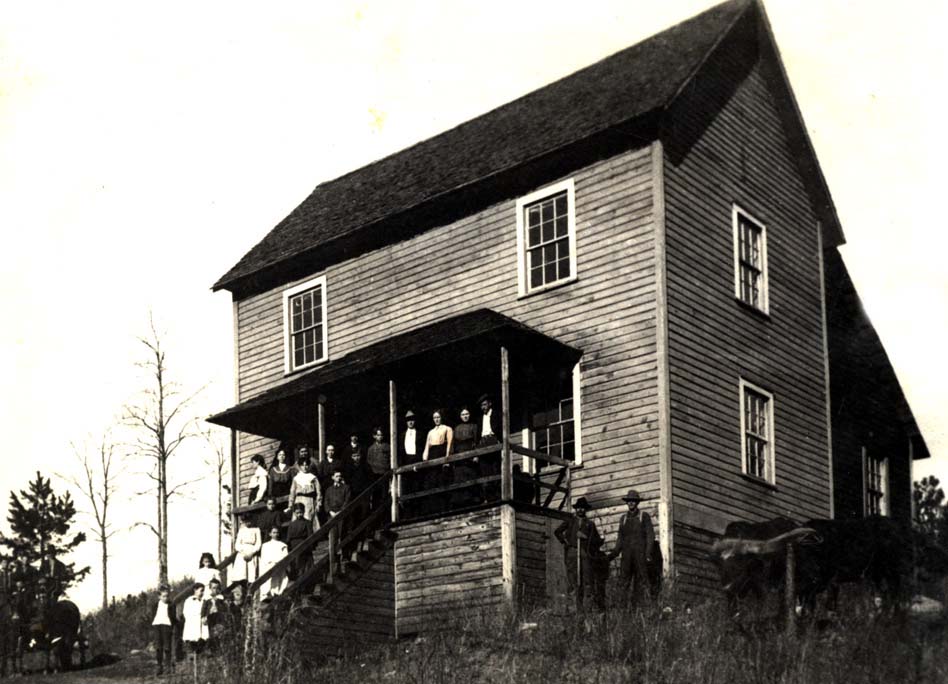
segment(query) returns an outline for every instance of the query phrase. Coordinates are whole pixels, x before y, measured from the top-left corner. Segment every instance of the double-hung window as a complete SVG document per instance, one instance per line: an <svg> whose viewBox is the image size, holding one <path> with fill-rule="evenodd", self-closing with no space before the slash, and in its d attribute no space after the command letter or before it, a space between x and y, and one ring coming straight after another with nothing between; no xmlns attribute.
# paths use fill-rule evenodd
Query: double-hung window
<svg viewBox="0 0 948 684"><path fill-rule="evenodd" d="M742 469L745 474L775 484L773 424L773 395L741 379L740 384L741 412L742 461Z"/></svg>
<svg viewBox="0 0 948 684"><path fill-rule="evenodd" d="M769 313L767 265L766 226L735 205L732 214L733 219L735 276L735 297L740 301L764 313Z"/></svg>
<svg viewBox="0 0 948 684"><path fill-rule="evenodd" d="M283 294L284 326L284 348L285 372L290 373L325 361L328 357L327 325L326 314L326 279L324 275L288 289Z"/></svg>
<svg viewBox="0 0 948 684"><path fill-rule="evenodd" d="M532 193L517 201L518 257L519 294L523 296L574 280L576 275L575 193L573 180L568 180Z"/></svg>
<svg viewBox="0 0 948 684"><path fill-rule="evenodd" d="M865 447L863 447L864 477L864 512L866 516L876 515L881 516L888 515L888 467L887 459L868 454Z"/></svg>

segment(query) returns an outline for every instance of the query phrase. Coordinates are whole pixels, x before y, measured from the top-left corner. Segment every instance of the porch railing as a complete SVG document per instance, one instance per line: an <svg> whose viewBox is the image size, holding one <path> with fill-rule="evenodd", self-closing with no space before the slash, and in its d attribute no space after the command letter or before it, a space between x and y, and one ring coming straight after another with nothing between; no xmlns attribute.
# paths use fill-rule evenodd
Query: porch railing
<svg viewBox="0 0 948 684"><path fill-rule="evenodd" d="M557 510L561 510L569 503L571 496L571 462L555 456L517 445L510 445L506 451L501 444L494 444L457 454L398 467L394 470L393 499L396 507L400 503L419 500L429 497L501 482L505 472L511 472L513 484L509 495L500 499L522 501L549 509L555 502ZM442 486L427 488L421 487L416 491L403 493L404 477L447 465L471 460L475 458L494 456L501 453L501 473L468 479ZM538 473L513 473L512 464L506 463L503 456L512 452L539 461L554 468L544 468ZM531 488L530 496L526 499L518 494L517 482ZM556 498L557 494L563 494L557 503Z"/></svg>

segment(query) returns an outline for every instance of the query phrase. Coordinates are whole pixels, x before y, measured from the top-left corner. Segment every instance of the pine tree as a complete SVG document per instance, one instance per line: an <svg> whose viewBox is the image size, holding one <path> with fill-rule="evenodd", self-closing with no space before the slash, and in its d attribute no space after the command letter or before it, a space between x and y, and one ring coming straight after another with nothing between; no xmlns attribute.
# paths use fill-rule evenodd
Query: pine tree
<svg viewBox="0 0 948 684"><path fill-rule="evenodd" d="M53 490L49 478L44 478L38 470L35 479L29 483L28 489L10 493L10 500L7 521L12 532L12 536L0 538L0 542L12 550L15 557L23 559L32 566L39 566L43 559L51 555L64 565L62 584L63 589L82 580L89 571L89 567L76 569L74 563L65 563L64 557L86 540L85 534L80 532L70 537L70 529L76 514L76 509L69 493L59 497Z"/></svg>

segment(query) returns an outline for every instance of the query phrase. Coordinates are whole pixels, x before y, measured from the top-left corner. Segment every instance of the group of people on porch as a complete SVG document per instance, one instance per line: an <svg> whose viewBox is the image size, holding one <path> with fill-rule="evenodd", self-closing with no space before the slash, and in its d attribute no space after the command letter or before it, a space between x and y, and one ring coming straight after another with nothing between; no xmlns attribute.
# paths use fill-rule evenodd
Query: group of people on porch
<svg viewBox="0 0 948 684"><path fill-rule="evenodd" d="M254 471L248 484L248 506L265 502L265 509L242 513L235 543L236 556L230 574L236 580L251 582L275 565L311 534L338 514L391 468L391 448L381 427L372 430L372 443L364 449L358 434L350 433L348 445L338 451L334 444L327 444L322 459L314 460L307 445L300 445L295 451L280 444L269 462L261 453L251 456ZM404 424L396 443L399 465L411 465L462 453L481 447L501 444L500 415L487 394L477 400L478 419L473 419L471 410L465 406L460 409L455 427L448 426L448 414L442 408L431 412L431 429L424 432L414 411L409 409L403 416ZM436 492L404 504L404 510L411 515L431 514L453 507L482 503L499 497L500 448L497 452L401 475L401 495L409 495L427 490ZM362 500L346 522L350 526L355 525L384 501L379 494ZM290 578L281 574L268 580L262 595L279 595ZM289 576L299 573L310 562L308 558L290 569ZM471 481L471 486L451 487ZM446 488L450 490L446 495L436 493Z"/></svg>

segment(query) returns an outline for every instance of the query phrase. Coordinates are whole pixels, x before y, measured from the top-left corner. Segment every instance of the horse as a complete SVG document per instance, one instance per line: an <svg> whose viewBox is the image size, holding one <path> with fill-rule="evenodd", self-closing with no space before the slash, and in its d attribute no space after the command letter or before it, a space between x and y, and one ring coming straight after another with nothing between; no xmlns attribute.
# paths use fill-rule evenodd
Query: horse
<svg viewBox="0 0 948 684"><path fill-rule="evenodd" d="M73 647L79 637L81 618L79 609L73 602L61 599L52 604L40 596L33 605L34 611L29 622L29 644L32 650L42 650L45 654L45 668L48 673L51 669L51 661L55 655L55 670L67 670L71 668Z"/></svg>

